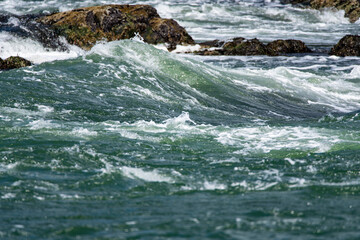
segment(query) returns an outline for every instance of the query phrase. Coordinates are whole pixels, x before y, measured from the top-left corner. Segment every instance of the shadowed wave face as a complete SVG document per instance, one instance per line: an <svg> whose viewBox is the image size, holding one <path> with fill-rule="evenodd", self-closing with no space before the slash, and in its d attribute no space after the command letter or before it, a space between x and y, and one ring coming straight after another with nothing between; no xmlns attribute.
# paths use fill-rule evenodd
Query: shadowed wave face
<svg viewBox="0 0 360 240"><path fill-rule="evenodd" d="M99 42L88 53L55 37L66 50L45 46L25 29L33 29L23 15L68 10L78 7L109 3L105 1L1 1L0 58L19 55L33 61L33 66L0 73L0 239L265 239L357 239L359 230L360 156L360 58L341 58L320 54L269 57L265 56L199 56L169 53L161 46L148 45L137 38L107 43ZM327 50L348 32L357 33L357 25L351 25L339 12L298 9L272 2L244 1L141 1L155 6L161 16L177 19L196 40L226 39L237 36L270 41L288 36L305 41L313 49Z"/></svg>

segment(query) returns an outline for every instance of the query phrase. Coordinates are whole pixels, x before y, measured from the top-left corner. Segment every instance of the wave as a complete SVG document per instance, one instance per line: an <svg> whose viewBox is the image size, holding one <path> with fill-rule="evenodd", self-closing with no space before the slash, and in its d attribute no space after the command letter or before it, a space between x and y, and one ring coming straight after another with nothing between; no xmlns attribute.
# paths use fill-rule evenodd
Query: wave
<svg viewBox="0 0 360 240"><path fill-rule="evenodd" d="M150 117L159 116L158 120L174 117L184 111L190 112L197 121L226 122L240 122L260 118L265 120L278 119L288 120L293 119L318 119L332 112L350 112L360 109L360 90L356 65L349 74L349 68L345 68L336 75L323 75L311 68L290 66L267 69L257 68L227 68L204 62L208 58L188 55L179 55L160 50L150 45L134 40L125 40L106 43L98 43L91 51L87 52L74 48L68 52L50 51L43 48L33 41L28 42L8 36L13 41L20 41L7 50L9 56L21 50L31 60L42 64L18 70L23 80L36 83L40 91L37 96L45 99L46 91L51 91L55 100L61 102L65 100L83 107L90 113L93 107L112 119L122 111L122 116L137 119L146 116ZM72 97L75 92L79 99ZM56 59L61 61L47 63ZM47 105L47 103L37 103L33 104ZM11 81L10 85L19 83ZM5 89L10 87L2 84ZM326 71L336 71L330 68ZM11 72L1 74L11 75ZM73 90L72 85L76 86Z"/></svg>

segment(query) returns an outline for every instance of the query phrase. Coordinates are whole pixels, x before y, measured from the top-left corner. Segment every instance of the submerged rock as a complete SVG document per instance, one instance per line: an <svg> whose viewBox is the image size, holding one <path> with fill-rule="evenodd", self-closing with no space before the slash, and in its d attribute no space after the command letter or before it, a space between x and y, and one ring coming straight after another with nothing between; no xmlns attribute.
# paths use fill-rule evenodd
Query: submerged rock
<svg viewBox="0 0 360 240"><path fill-rule="evenodd" d="M359 19L360 15L360 1L358 0L281 0L281 2L285 4L302 5L310 7L314 9L331 8L335 8L339 10L344 10L345 12L345 17L349 18L350 22L354 23L355 22Z"/></svg>
<svg viewBox="0 0 360 240"><path fill-rule="evenodd" d="M204 49L193 53L200 55L244 55L248 56L253 55L261 55L276 56L286 54L307 53L312 52L305 44L305 43L299 40L278 40L271 42L267 44L262 43L257 39L247 39L239 37L226 42L224 42L217 40L200 43L198 44Z"/></svg>
<svg viewBox="0 0 360 240"><path fill-rule="evenodd" d="M344 57L347 56L360 56L360 36L358 35L346 35L331 49L330 54L333 55Z"/></svg>
<svg viewBox="0 0 360 240"><path fill-rule="evenodd" d="M14 57L10 57L4 60L0 58L0 70L7 70L24 67L32 65L31 62L23 58L16 56L17 57L12 56Z"/></svg>
<svg viewBox="0 0 360 240"><path fill-rule="evenodd" d="M57 13L42 17L38 19L39 22L50 26L60 35L65 36L69 43L74 44L86 50L90 49L97 41L104 40L111 41L123 39L128 39L134 37L137 33L143 38L145 42L153 44L165 43L171 51L178 44L194 44L194 41L184 28L179 25L175 20L160 18L155 8L148 5L106 5L100 6L81 8L70 11Z"/></svg>

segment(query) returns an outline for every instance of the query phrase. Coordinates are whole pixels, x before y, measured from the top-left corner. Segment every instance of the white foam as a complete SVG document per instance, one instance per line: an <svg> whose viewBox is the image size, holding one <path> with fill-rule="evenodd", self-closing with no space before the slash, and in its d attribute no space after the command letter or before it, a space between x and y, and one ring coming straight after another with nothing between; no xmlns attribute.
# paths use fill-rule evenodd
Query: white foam
<svg viewBox="0 0 360 240"><path fill-rule="evenodd" d="M184 131L196 133L201 134L202 130L201 129L207 125L196 126L195 122L191 120L188 112L184 112L177 117L167 119L161 123L156 123L153 121L144 121L142 120L131 124L127 123L113 122L109 122L103 123L107 130L112 131L116 131L120 132L123 136L135 139L139 139L160 141L162 139L153 137L138 135L144 133L166 133L170 132L174 133L178 132L179 133L183 133Z"/></svg>
<svg viewBox="0 0 360 240"><path fill-rule="evenodd" d="M228 131L219 132L219 134L216 140L225 145L231 145L240 147L235 153L246 155L256 153L268 153L274 150L286 150L286 149L307 151L324 152L330 150L332 145L340 141L336 133L322 132L317 129L301 127L280 127L261 126L257 127L251 127L232 129Z"/></svg>
<svg viewBox="0 0 360 240"><path fill-rule="evenodd" d="M177 45L175 50L174 50L171 52L178 53L182 53L198 51L201 49L201 46L198 44L194 45Z"/></svg>
<svg viewBox="0 0 360 240"><path fill-rule="evenodd" d="M97 132L96 131L92 131L86 128L80 127L76 127L72 129L71 134L72 135L82 137L97 136Z"/></svg>
<svg viewBox="0 0 360 240"><path fill-rule="evenodd" d="M347 78L350 79L356 78L360 78L360 66L356 65L355 66L351 66L352 69L350 73L344 76Z"/></svg>
<svg viewBox="0 0 360 240"><path fill-rule="evenodd" d="M243 85L248 88L258 91L266 91L279 92L291 96L295 96L306 101L310 104L329 106L337 110L337 111L348 112L354 111L360 108L360 87L355 83L344 81L342 77L335 75L324 76L300 70L287 67L278 67L270 70L253 69L239 70L232 70L236 73L245 77L245 79L235 79L234 82L239 85ZM353 78L357 76L359 70L354 67L353 72L349 74L343 74L343 78Z"/></svg>
<svg viewBox="0 0 360 240"><path fill-rule="evenodd" d="M62 52L54 50L44 48L41 43L35 41L29 38L25 39L17 37L5 32L0 32L0 57L4 59L13 56L19 56L24 58L36 64L58 60L63 60L77 57L85 53L84 51L77 47L72 45L67 46L71 49L66 52Z"/></svg>
<svg viewBox="0 0 360 240"><path fill-rule="evenodd" d="M81 197L77 194L69 195L71 194L62 194L64 193L58 195L63 199L80 199Z"/></svg>
<svg viewBox="0 0 360 240"><path fill-rule="evenodd" d="M165 139L169 141L169 138L173 140L185 138L192 138L196 135L206 136L224 145L239 147L234 153L243 155L267 153L276 150L293 150L317 152L325 152L330 150L336 143L349 141L346 137L342 136L341 132L336 130L296 126L292 126L274 127L263 124L245 127L227 127L198 124L196 124L186 112L177 117L168 119L161 123L156 123L152 121L140 121L133 123L107 122L103 123L105 131L119 132L123 137L147 141L160 142ZM224 160L212 162L215 164L225 162L236 162L237 159L232 158ZM301 163L301 160L293 160L290 158L286 159L292 165L297 162ZM357 142L357 139L352 140Z"/></svg>
<svg viewBox="0 0 360 240"><path fill-rule="evenodd" d="M54 111L54 108L50 106L35 104L35 106L37 106L39 110L40 111L46 113L50 113Z"/></svg>
<svg viewBox="0 0 360 240"><path fill-rule="evenodd" d="M318 15L319 20L325 24L350 24L349 19L345 17L345 11L343 10L337 10L326 8L320 11Z"/></svg>
<svg viewBox="0 0 360 240"><path fill-rule="evenodd" d="M19 163L20 162L14 162L16 163L11 163L7 164L3 163L0 163L0 172L6 172L11 170L17 167Z"/></svg>
<svg viewBox="0 0 360 240"><path fill-rule="evenodd" d="M307 182L307 180L303 178L299 178L293 177L289 179L289 187L292 188L304 187L308 185Z"/></svg>
<svg viewBox="0 0 360 240"><path fill-rule="evenodd" d="M171 183L174 181L169 177L165 176L159 173L158 170L144 171L144 170L140 168L128 167L124 166L120 168L120 169L126 177L134 179L140 179L149 182L164 182Z"/></svg>
<svg viewBox="0 0 360 240"><path fill-rule="evenodd" d="M11 199L16 197L16 194L12 193L8 193L4 194L2 197L1 195L1 199Z"/></svg>
<svg viewBox="0 0 360 240"><path fill-rule="evenodd" d="M8 115L12 114L10 115L26 116L30 116L43 115L43 113L20 108L2 107L0 107L0 112Z"/></svg>
<svg viewBox="0 0 360 240"><path fill-rule="evenodd" d="M20 25L20 20L18 18L14 17L10 17L8 21L8 23L9 25L18 26Z"/></svg>
<svg viewBox="0 0 360 240"><path fill-rule="evenodd" d="M201 190L225 190L227 188L225 184L222 184L217 182L213 182L205 181L203 185L203 187L201 187Z"/></svg>
<svg viewBox="0 0 360 240"><path fill-rule="evenodd" d="M29 126L31 130L48 129L52 129L62 127L58 124L54 123L50 120L38 119L40 120L35 120L29 123L28 126Z"/></svg>

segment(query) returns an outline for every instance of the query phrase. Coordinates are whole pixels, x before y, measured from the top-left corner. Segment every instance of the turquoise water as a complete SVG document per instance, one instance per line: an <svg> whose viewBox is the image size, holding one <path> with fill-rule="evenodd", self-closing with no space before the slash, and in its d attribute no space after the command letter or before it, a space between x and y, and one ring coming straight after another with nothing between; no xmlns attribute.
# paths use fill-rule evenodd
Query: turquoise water
<svg viewBox="0 0 360 240"><path fill-rule="evenodd" d="M360 58L341 58L319 54L272 57L261 56L249 57L211 57L169 53L136 39L97 44L89 53L72 46L68 52L47 50L34 40L21 38L2 30L0 34L0 57L19 54L35 62L34 66L0 73L0 239L360 239L360 233L360 66ZM305 41L314 49L327 50L347 33L357 33L357 23L351 25L339 12L304 10L256 1L205 1L185 2L177 1L142 1L156 7L162 16L176 18L197 40L224 39L232 36L257 37L264 41L286 38L286 34ZM0 1L3 13L25 14L100 4L107 1L10 1ZM18 24L15 16L8 25Z"/></svg>

